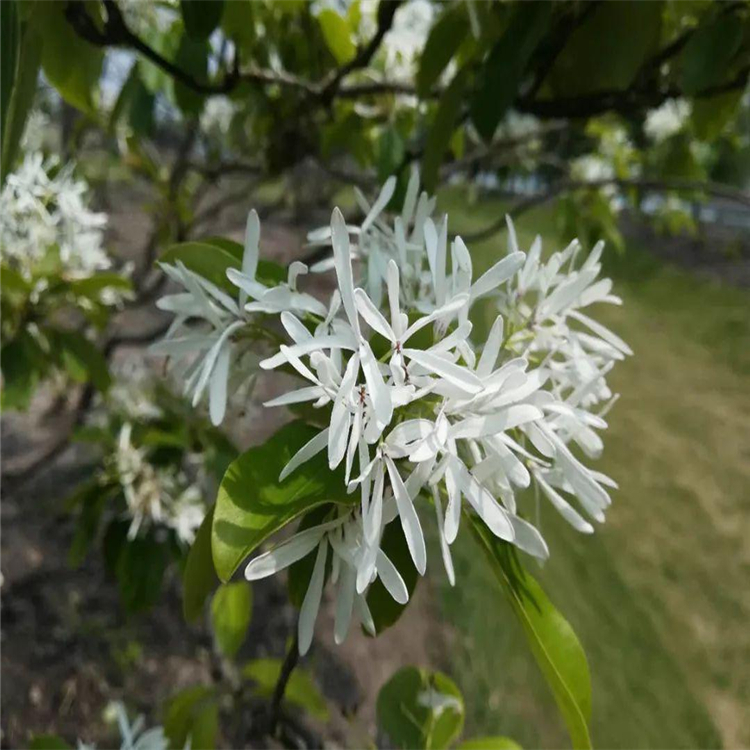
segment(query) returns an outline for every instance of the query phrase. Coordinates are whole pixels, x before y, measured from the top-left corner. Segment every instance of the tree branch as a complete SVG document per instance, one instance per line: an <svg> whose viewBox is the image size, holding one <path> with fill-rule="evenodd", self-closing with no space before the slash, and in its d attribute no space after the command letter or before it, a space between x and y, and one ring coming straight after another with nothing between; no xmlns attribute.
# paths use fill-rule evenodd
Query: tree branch
<svg viewBox="0 0 750 750"><path fill-rule="evenodd" d="M513 219L530 209L547 203L562 194L579 190L596 190L610 186L625 188L636 188L661 192L701 192L746 206L750 208L750 194L740 190L716 183L681 179L623 178L605 178L591 181L571 180L562 180L552 185L548 192L531 195L522 198L506 212ZM465 242L480 242L490 238L503 229L506 225L505 214L486 227L476 232L461 235Z"/></svg>
<svg viewBox="0 0 750 750"><path fill-rule="evenodd" d="M281 714L281 704L291 675L299 660L299 647L297 631L295 627L295 634L290 645L281 668L279 675L272 697L270 706L269 725L268 733L274 736Z"/></svg>

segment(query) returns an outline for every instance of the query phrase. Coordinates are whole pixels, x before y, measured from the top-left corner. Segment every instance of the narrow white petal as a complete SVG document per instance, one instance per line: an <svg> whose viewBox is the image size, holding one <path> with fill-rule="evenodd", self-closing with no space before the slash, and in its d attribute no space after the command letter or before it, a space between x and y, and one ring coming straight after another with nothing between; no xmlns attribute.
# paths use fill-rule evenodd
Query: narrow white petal
<svg viewBox="0 0 750 750"><path fill-rule="evenodd" d="M504 324L502 316L497 316L488 336L476 369L477 375L481 378L488 377L492 372L495 366L503 338Z"/></svg>
<svg viewBox="0 0 750 750"><path fill-rule="evenodd" d="M439 539L443 561L448 579L451 586L455 586L455 574L450 549L445 536L442 508L438 492L433 489L433 500L436 513L436 517L439 533Z"/></svg>
<svg viewBox="0 0 750 750"><path fill-rule="evenodd" d="M226 409L227 399L227 388L232 346L228 341L220 351L210 378L209 405L210 418L213 425L218 426L223 421Z"/></svg>
<svg viewBox="0 0 750 750"><path fill-rule="evenodd" d="M411 360L469 393L479 393L482 389L482 383L474 373L465 368L450 362L442 357L427 351L411 349L404 349L403 354Z"/></svg>
<svg viewBox="0 0 750 750"><path fill-rule="evenodd" d="M396 337L391 326L370 299L363 289L357 288L354 293L356 306L363 318L372 329L391 342L395 341Z"/></svg>
<svg viewBox="0 0 750 750"><path fill-rule="evenodd" d="M398 471L392 459L386 455L385 459L391 484L399 515L411 556L419 573L423 576L426 569L426 551L424 539L419 519L408 492Z"/></svg>
<svg viewBox="0 0 750 750"><path fill-rule="evenodd" d="M514 530L514 537L513 544L520 549L535 557L542 560L546 560L549 556L549 550L545 541L539 531L531 524L515 515L508 515Z"/></svg>
<svg viewBox="0 0 750 750"><path fill-rule="evenodd" d="M535 476L542 490L553 506L560 514L573 528L582 533L590 534L594 532L593 526L582 517L563 497L540 476L537 474Z"/></svg>
<svg viewBox="0 0 750 750"><path fill-rule="evenodd" d="M377 568L378 576L386 589L397 603L404 605L408 602L409 596L408 590L404 581L401 575L395 566L382 550L378 550L377 555Z"/></svg>
<svg viewBox="0 0 750 750"><path fill-rule="evenodd" d="M501 284L513 276L523 264L526 255L520 251L507 256L497 263L480 277L471 287L471 299L474 300L494 290Z"/></svg>
<svg viewBox="0 0 750 750"><path fill-rule="evenodd" d="M319 433L298 450L286 465L279 475L279 482L281 482L297 468L318 453L326 448L328 440L328 427Z"/></svg>
<svg viewBox="0 0 750 750"><path fill-rule="evenodd" d="M536 407L525 404L509 406L499 413L480 417L469 417L451 426L450 435L454 439L477 438L494 435L513 428L528 422L543 419L543 412Z"/></svg>
<svg viewBox="0 0 750 750"><path fill-rule="evenodd" d="M246 567L245 572L245 578L250 581L265 578L286 568L309 554L318 544L329 526L325 524L307 529L295 535L280 544L272 550L255 557Z"/></svg>
<svg viewBox="0 0 750 750"><path fill-rule="evenodd" d="M354 601L355 593L355 570L348 565L344 565L342 575L338 585L335 613L334 630L334 640L336 644L342 644L346 638L349 629Z"/></svg>
<svg viewBox="0 0 750 750"><path fill-rule="evenodd" d="M379 369L378 364L368 344L364 343L360 348L360 355L361 365L367 385L368 391L378 422L383 425L390 424L393 412L393 405L391 400L389 387L387 386Z"/></svg>
<svg viewBox="0 0 750 750"><path fill-rule="evenodd" d="M313 571L307 591L301 607L298 625L298 642L300 655L306 654L312 642L314 627L320 605L325 576L325 571L327 552L327 541L324 537L320 543Z"/></svg>
<svg viewBox="0 0 750 750"><path fill-rule="evenodd" d="M332 470L337 467L343 459L346 451L351 427L351 413L343 400L337 400L334 404L331 417L331 421L328 436L328 450L329 466Z"/></svg>
<svg viewBox="0 0 750 750"><path fill-rule="evenodd" d="M386 207L390 201L394 193L397 182L396 177L392 175L386 181L383 186L379 195L362 224L360 232L364 233Z"/></svg>
<svg viewBox="0 0 750 750"><path fill-rule="evenodd" d="M444 305L438 308L428 315L418 318L406 331L401 338L402 343L406 342L412 335L427 325L433 322L453 315L463 308L469 300L468 295L462 294L456 296Z"/></svg>
<svg viewBox="0 0 750 750"><path fill-rule="evenodd" d="M349 237L343 216L337 207L333 212L331 221L332 241L334 256L334 261L342 302L349 321L357 336L360 336L359 322L354 297L354 286Z"/></svg>
<svg viewBox="0 0 750 750"><path fill-rule="evenodd" d="M264 407L274 407L284 405L313 401L326 394L325 390L319 386L308 386L288 392L268 401L264 402Z"/></svg>

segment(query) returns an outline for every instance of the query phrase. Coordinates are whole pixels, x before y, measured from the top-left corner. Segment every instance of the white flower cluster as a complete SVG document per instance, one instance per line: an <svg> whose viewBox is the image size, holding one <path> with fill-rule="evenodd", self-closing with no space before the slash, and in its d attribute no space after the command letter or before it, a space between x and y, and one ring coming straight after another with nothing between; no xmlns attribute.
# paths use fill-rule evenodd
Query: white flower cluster
<svg viewBox="0 0 750 750"><path fill-rule="evenodd" d="M90 211L87 200L88 184L83 180L74 176L72 163L60 168L55 158L45 159L41 151L27 154L17 171L8 175L0 197L0 248L4 260L11 262L28 279L51 248L57 246L63 268L73 276L85 276L110 267L111 262L102 246L104 229L107 223L107 214Z"/></svg>
<svg viewBox="0 0 750 750"><path fill-rule="evenodd" d="M309 234L311 244L332 245L333 257L313 270L335 269L338 284L327 306L295 290L295 277L307 267L293 263L288 284L269 289L255 281L258 247L257 217L251 213L242 271L228 270L228 277L240 290L237 301L182 266L167 271L189 291L162 300L161 307L177 312L179 328L189 316L208 322L208 332L171 336L160 347L164 353L208 351L192 363L189 384L198 398L208 384L213 417L223 416L233 339L257 312L278 314L290 341L259 364L264 371L284 366L298 374L304 385L265 404L271 406L307 403L328 411L327 425L292 458L279 477L280 482L322 451L332 471L342 465L348 493L359 493L356 504L334 507L319 525L305 529L252 560L244 571L249 581L266 577L318 550L299 620L299 651L308 650L325 583L336 587L335 642L345 639L353 614L368 631L375 628L365 595L378 578L396 602L405 603L410 595L402 575L380 546L387 524L399 523L416 570L424 575L427 564L425 541L417 505L433 506L446 573L452 584L455 578L450 549L458 534L462 508L475 515L499 538L542 560L549 554L539 530L522 516L517 494L535 483L560 513L582 533L594 530L576 505L592 520L602 521L614 481L582 464L574 444L590 457L600 453L603 413L613 400L605 376L630 350L621 340L582 311L597 302L616 303L609 280L599 280L601 245L581 262L578 242L543 261L539 237L527 255L519 251L511 223L508 254L475 280L470 253L459 236L449 243L447 217L433 221L434 200L420 191L416 172L409 183L401 215L391 218L385 211L395 191L395 178L389 178L372 207L359 195L366 217L360 226L347 226L336 208L330 226ZM472 337L471 308L482 297L500 311L486 338ZM363 274L356 283L353 259Z"/></svg>
<svg viewBox="0 0 750 750"><path fill-rule="evenodd" d="M151 525L163 526L174 530L179 540L186 544L191 544L206 512L203 496L198 483L191 483L186 475L172 467L158 467L150 462L144 450L133 445L131 438L133 425L127 421L120 430L114 461L115 468L123 490L131 523L128 533L128 539L134 539L141 530L145 530Z"/></svg>

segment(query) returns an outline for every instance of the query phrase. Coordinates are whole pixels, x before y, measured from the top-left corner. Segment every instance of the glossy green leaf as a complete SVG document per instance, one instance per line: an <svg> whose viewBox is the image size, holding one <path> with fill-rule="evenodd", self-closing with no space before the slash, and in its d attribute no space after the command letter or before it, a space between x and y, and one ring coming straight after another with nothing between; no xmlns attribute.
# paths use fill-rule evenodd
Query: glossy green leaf
<svg viewBox="0 0 750 750"><path fill-rule="evenodd" d="M176 244L167 249L160 258L161 262L175 264L180 261L188 268L233 295L237 294L238 288L231 283L225 274L228 268L241 268L243 246L236 242L220 238L206 238L200 240ZM258 280L268 284L276 284L287 279L285 269L277 263L260 258L256 273Z"/></svg>
<svg viewBox="0 0 750 750"><path fill-rule="evenodd" d="M38 2L35 7L31 22L42 36L42 65L46 78L69 104L87 113L94 114L94 91L97 86L101 72L103 57L102 49L87 42L79 36L65 18L65 4L56 2ZM85 3L86 10L93 20L98 12L98 6L93 3Z"/></svg>
<svg viewBox="0 0 750 750"><path fill-rule="evenodd" d="M644 63L656 51L660 41L664 3L659 1L639 2L632 0L601 3L589 13L583 23L574 30L562 51L557 58L547 79L554 93L560 96L577 96L598 91L624 90L630 86Z"/></svg>
<svg viewBox="0 0 750 750"><path fill-rule="evenodd" d="M471 115L473 123L482 137L487 140L491 139L500 120L515 99L530 59L548 27L554 3L547 2L529 2L514 4L507 28L495 44L480 71L471 104Z"/></svg>
<svg viewBox="0 0 750 750"><path fill-rule="evenodd" d="M318 14L318 19L326 44L339 65L349 62L356 55L356 47L352 38L351 29L345 18L329 7Z"/></svg>
<svg viewBox="0 0 750 750"><path fill-rule="evenodd" d="M521 746L513 740L507 737L499 736L491 736L487 737L474 738L464 741L459 745L457 750L522 750Z"/></svg>
<svg viewBox="0 0 750 750"><path fill-rule="evenodd" d="M222 584L217 590L213 597L211 605L211 616L212 628L217 645L224 654L231 659L236 655L245 639L252 615L252 591L250 585L244 581L239 581L232 583Z"/></svg>
<svg viewBox="0 0 750 750"><path fill-rule="evenodd" d="M465 3L457 3L444 11L432 27L419 60L419 66L416 79L417 91L420 97L424 97L429 93L440 77L457 51L469 31L469 21L466 9Z"/></svg>
<svg viewBox="0 0 750 750"><path fill-rule="evenodd" d="M721 15L712 22L700 25L686 44L680 59L681 67L681 82L684 92L689 95L694 95L722 81L727 77L729 66L740 47L743 39L743 25L734 13L727 13Z"/></svg>
<svg viewBox="0 0 750 750"><path fill-rule="evenodd" d="M284 696L284 700L299 707L320 721L326 721L328 717L328 707L325 699L309 674L298 666L292 673L287 684ZM254 693L263 698L268 698L272 696L280 674L282 663L280 659L264 658L251 661L244 665L242 672L243 677L255 681Z"/></svg>
<svg viewBox="0 0 750 750"><path fill-rule="evenodd" d="M305 512L327 502L356 503L356 494L347 494L342 470L330 471L325 452L320 453L300 467L281 483L278 479L279 473L297 451L319 431L300 422L294 422L283 427L262 445L248 450L230 465L221 483L215 508L212 535L212 552L215 567L221 581L227 581L246 557L271 535Z"/></svg>
<svg viewBox="0 0 750 750"><path fill-rule="evenodd" d="M116 573L122 601L126 611L133 613L145 610L154 604L158 599L167 562L167 553L165 545L151 536L137 537L124 543L116 563Z"/></svg>
<svg viewBox="0 0 750 750"><path fill-rule="evenodd" d="M209 47L207 41L196 41L186 34L182 38L175 59L175 65L186 72L192 80L201 83L206 83L208 76L208 59ZM174 92L176 103L186 115L193 116L200 114L206 96L182 82L174 80Z"/></svg>
<svg viewBox="0 0 750 750"><path fill-rule="evenodd" d="M51 734L35 734L30 741L28 745L29 750L70 750L72 746L63 739L57 735Z"/></svg>
<svg viewBox="0 0 750 750"><path fill-rule="evenodd" d="M729 123L737 116L743 93L741 89L709 97L695 99L692 104L692 120L696 135L702 140L711 141L716 139L724 130Z"/></svg>
<svg viewBox="0 0 750 750"><path fill-rule="evenodd" d="M550 688L567 727L574 748L591 748L588 726L591 710L591 690L589 668L582 646L570 625L552 604L537 582L518 566L513 565L509 545L495 537L480 520L469 514L472 532L488 560L523 630L533 654Z"/></svg>
<svg viewBox="0 0 750 750"><path fill-rule="evenodd" d="M378 143L377 163L378 177L379 181L383 182L392 175L397 173L403 162L405 154L405 144L399 133L392 125L383 130Z"/></svg>
<svg viewBox="0 0 750 750"><path fill-rule="evenodd" d="M4 112L2 120L2 152L0 156L0 185L4 182L6 175L14 168L27 117L35 96L42 52L42 36L28 23L24 23L20 29L20 37L17 66L12 88L3 94L3 102L7 94L7 111Z"/></svg>
<svg viewBox="0 0 750 750"><path fill-rule="evenodd" d="M9 103L16 75L21 39L21 31L17 8L17 0L6 0L0 4L0 133L4 132Z"/></svg>
<svg viewBox="0 0 750 750"><path fill-rule="evenodd" d="M368 588L367 601L378 634L394 624L400 617L408 605L418 582L419 576L411 558L401 524L397 523L390 523L385 528L381 542L381 548L398 570L402 577L409 593L409 601L406 605L402 605L395 601L382 583L379 578Z"/></svg>
<svg viewBox="0 0 750 750"><path fill-rule="evenodd" d="M214 569L211 551L211 531L214 508L212 507L206 515L198 531L188 554L183 577L183 613L187 621L194 621L202 613L205 600L218 583L218 579Z"/></svg>
<svg viewBox="0 0 750 750"><path fill-rule="evenodd" d="M456 74L448 88L440 99L435 116L428 133L422 165L422 180L425 189L433 193L437 185L439 169L448 146L454 129L457 125L465 91L469 81L469 74L467 69L462 69Z"/></svg>
<svg viewBox="0 0 750 750"><path fill-rule="evenodd" d="M122 292L127 292L132 290L132 281L126 277L112 272L106 272L87 277L78 279L74 279L68 282L68 286L73 294L86 297L93 300L100 300L102 293L106 290L116 290Z"/></svg>
<svg viewBox="0 0 750 750"><path fill-rule="evenodd" d="M75 381L83 383L90 382L99 390L103 392L107 390L111 383L107 360L97 346L82 334L76 331L56 330L52 332L54 344L61 358L62 363L68 373Z"/></svg>
<svg viewBox="0 0 750 750"><path fill-rule="evenodd" d="M378 695L376 708L378 725L387 736L392 746L400 748L418 748L431 749L448 748L462 732L464 718L464 704L462 695L451 679L439 672L432 672L414 667L405 667L396 672L381 689Z"/></svg>
<svg viewBox="0 0 750 750"><path fill-rule="evenodd" d="M208 39L221 21L224 5L223 0L181 0L180 7L186 32L193 40L203 41Z"/></svg>
<svg viewBox="0 0 750 750"><path fill-rule="evenodd" d="M213 687L203 686L193 686L178 693L169 700L166 705L163 725L165 734L172 748L182 748L189 747L193 750L214 749L218 732L218 698Z"/></svg>
<svg viewBox="0 0 750 750"><path fill-rule="evenodd" d="M221 21L221 26L226 36L237 44L241 52L249 52L256 40L256 29L254 20L255 12L253 0L232 0L225 5Z"/></svg>

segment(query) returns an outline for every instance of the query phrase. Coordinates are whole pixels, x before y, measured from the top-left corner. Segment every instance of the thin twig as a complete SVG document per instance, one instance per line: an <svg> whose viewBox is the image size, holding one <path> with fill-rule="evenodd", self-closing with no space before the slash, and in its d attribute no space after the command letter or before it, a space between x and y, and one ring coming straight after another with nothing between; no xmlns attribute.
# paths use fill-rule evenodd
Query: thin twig
<svg viewBox="0 0 750 750"><path fill-rule="evenodd" d="M271 699L269 721L269 734L274 736L281 714L281 704L291 675L299 660L299 645L297 631L295 627L295 634L290 645L281 668L279 676Z"/></svg>
<svg viewBox="0 0 750 750"><path fill-rule="evenodd" d="M581 190L591 191L610 186L625 188L636 188L644 190L706 193L714 197L720 198L750 207L750 193L717 183L680 179L620 178L603 178L595 181L562 180L553 185L548 192L528 196L521 199L505 213L513 218L535 207L551 201L563 193ZM476 232L461 235L465 241L480 242L493 236L505 227L505 214L486 227Z"/></svg>

